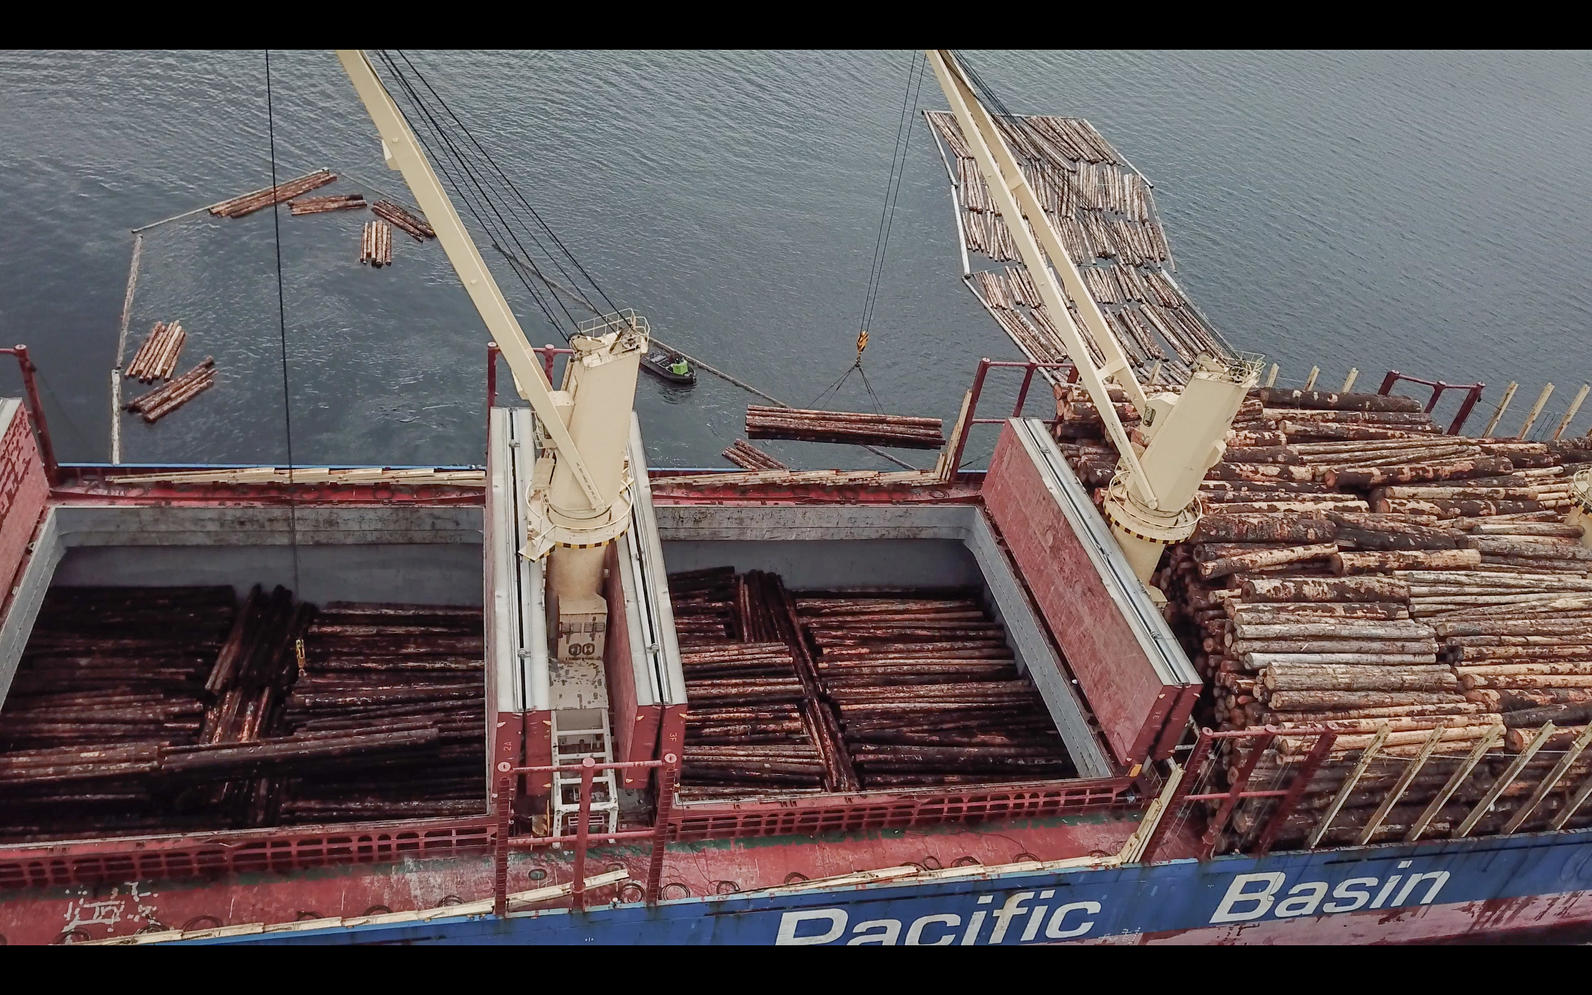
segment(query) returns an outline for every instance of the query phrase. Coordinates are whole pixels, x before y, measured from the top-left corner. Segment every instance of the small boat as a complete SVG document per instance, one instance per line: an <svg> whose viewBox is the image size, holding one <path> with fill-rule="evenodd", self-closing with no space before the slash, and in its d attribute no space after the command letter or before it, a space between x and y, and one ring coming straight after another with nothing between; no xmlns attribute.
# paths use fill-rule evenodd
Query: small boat
<svg viewBox="0 0 1592 995"><path fill-rule="evenodd" d="M674 372L670 367L676 357L672 354L664 352L652 352L642 359L641 367L648 372L668 382L683 386L694 386L696 382L696 374L693 367L683 374Z"/></svg>

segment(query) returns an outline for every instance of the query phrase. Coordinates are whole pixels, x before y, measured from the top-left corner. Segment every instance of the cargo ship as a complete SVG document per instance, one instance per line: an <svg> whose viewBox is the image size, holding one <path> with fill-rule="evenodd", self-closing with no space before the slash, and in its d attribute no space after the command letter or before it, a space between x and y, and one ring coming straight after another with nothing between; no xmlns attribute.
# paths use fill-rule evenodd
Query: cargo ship
<svg viewBox="0 0 1592 995"><path fill-rule="evenodd" d="M372 63L357 51L339 57L489 329L484 467L169 467L57 462L25 347L14 348L27 396L0 402L0 572L10 578L0 619L0 940L6 943L651 943L957 945L1056 943L1371 943L1490 939L1592 923L1592 662L1587 439L1546 440L1462 434L1483 385L1462 385L1463 411L1444 428L1427 402L1393 392L1410 378L1391 370L1376 393L1279 387L1260 361L1231 351L1175 283L1146 182L1084 121L991 114L982 82L950 52L926 54L952 110L929 118L945 158L963 247L1000 265L963 278L1027 358L980 362L931 470L652 469L630 402L651 332L644 315L618 309L584 322L566 349L530 347ZM850 439L890 434L835 414L823 431ZM986 469L963 467L975 433L996 439ZM1013 408L989 412L996 377L1017 390ZM502 362L528 406L498 393Z"/></svg>

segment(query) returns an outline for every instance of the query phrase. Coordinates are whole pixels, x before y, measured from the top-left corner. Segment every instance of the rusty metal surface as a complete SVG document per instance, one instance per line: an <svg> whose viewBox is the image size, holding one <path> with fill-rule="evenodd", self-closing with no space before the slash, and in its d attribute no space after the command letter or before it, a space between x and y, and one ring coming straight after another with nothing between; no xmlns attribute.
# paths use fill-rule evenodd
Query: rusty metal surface
<svg viewBox="0 0 1592 995"><path fill-rule="evenodd" d="M211 880L111 880L97 886L82 885L8 892L0 906L0 935L7 944L43 944L130 934L147 929L215 926L254 922L289 922L299 918L362 915L374 909L400 911L489 898L493 890L491 857L484 855L330 867L308 874L223 874ZM915 863L928 868L1108 854L1117 852L1136 826L1130 819L1084 818L1012 821L991 834L958 827L929 828L913 833L862 833L846 838L789 838L668 844L662 863L660 897L666 899L744 891L869 869ZM510 854L506 886L511 892L571 881L573 855L566 850ZM650 844L593 849L588 857L588 875L622 865L638 886L623 894L624 901L638 901L654 854ZM619 887L589 892L588 904L605 904L621 897Z"/></svg>

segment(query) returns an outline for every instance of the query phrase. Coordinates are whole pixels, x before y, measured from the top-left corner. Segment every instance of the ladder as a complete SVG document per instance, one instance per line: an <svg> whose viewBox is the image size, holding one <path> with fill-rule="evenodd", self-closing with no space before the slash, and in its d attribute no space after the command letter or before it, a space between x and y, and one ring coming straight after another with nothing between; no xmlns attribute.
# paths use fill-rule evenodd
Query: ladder
<svg viewBox="0 0 1592 995"><path fill-rule="evenodd" d="M604 709L557 710L552 713L552 759L555 766L577 766L588 757L600 764L613 761L608 717ZM613 770L598 770L593 776L587 829L589 833L603 835L617 832L619 815L618 793ZM579 826L581 774L555 771L553 777L553 833L560 836L577 834ZM574 728L561 727L560 717L566 722L573 722Z"/></svg>

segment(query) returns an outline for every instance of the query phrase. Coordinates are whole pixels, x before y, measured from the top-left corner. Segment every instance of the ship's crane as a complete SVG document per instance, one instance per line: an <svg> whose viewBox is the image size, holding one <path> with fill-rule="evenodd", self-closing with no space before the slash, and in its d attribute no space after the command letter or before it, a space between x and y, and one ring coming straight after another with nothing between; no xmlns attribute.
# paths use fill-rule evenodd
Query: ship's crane
<svg viewBox="0 0 1592 995"><path fill-rule="evenodd" d="M549 609L556 634L556 656L562 661L602 656L607 610L601 591L605 546L629 527L631 502L625 455L640 359L649 351L647 320L629 310L586 322L570 341L573 351L561 389L554 390L525 335L410 128L362 50L338 50L337 55L380 134L387 166L401 173L512 372L518 393L531 404L545 442L527 498L528 535L521 554L533 559L548 556Z"/></svg>
<svg viewBox="0 0 1592 995"><path fill-rule="evenodd" d="M1055 231L992 116L979 99L950 50L930 50L926 53L982 176L1077 370L1119 453L1120 463L1105 500L1105 513L1133 571L1147 587L1165 546L1188 538L1200 517L1196 500L1199 483L1224 452L1223 439L1259 370L1255 364L1231 363L1209 355L1198 356L1183 392L1146 392ZM1121 387L1140 414L1147 446L1135 445L1118 418L1107 388L1108 379ZM1105 363L1095 364L1084 335L1098 347ZM1073 300L1085 328L1076 326L1066 304Z"/></svg>

